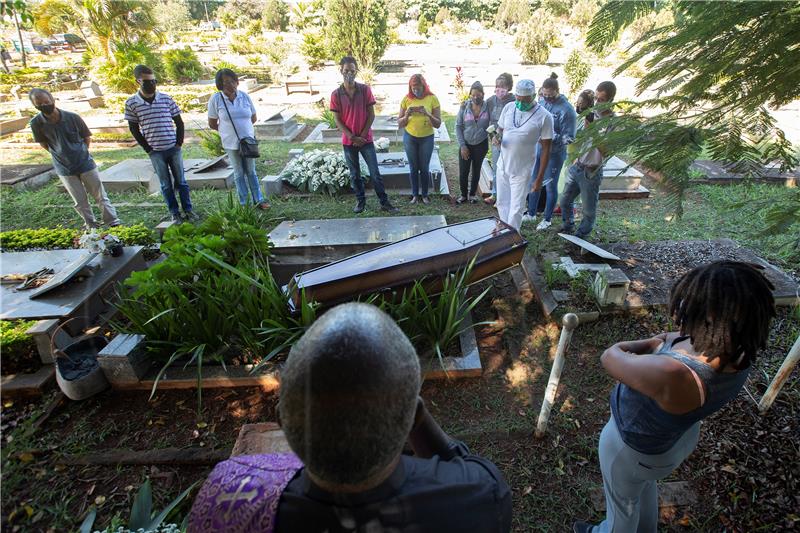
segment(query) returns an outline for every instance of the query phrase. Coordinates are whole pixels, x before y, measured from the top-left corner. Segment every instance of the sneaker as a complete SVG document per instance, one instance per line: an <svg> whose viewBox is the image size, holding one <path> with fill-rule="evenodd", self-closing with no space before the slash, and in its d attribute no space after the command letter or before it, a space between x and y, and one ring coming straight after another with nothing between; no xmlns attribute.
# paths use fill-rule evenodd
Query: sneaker
<svg viewBox="0 0 800 533"><path fill-rule="evenodd" d="M535 216L532 216L528 214L524 214L521 221L523 225L524 224L530 222L534 222L536 218Z"/></svg>
<svg viewBox="0 0 800 533"><path fill-rule="evenodd" d="M108 224L108 228L120 226L122 225L122 222L118 219Z"/></svg>
<svg viewBox="0 0 800 533"><path fill-rule="evenodd" d="M395 213L399 211L399 209L391 204L391 203L387 201L387 202L381 205L381 210L391 213Z"/></svg>
<svg viewBox="0 0 800 533"><path fill-rule="evenodd" d="M421 197L413 196L412 195L410 202L408 203L413 204L415 204L419 202L420 201L419 198Z"/></svg>
<svg viewBox="0 0 800 533"><path fill-rule="evenodd" d="M536 230L542 231L548 228L552 225L552 222L547 220L543 220L537 225Z"/></svg>
<svg viewBox="0 0 800 533"><path fill-rule="evenodd" d="M362 213L365 209L365 205L366 205L365 201L358 201L354 208L353 207L353 212L357 214Z"/></svg>
<svg viewBox="0 0 800 533"><path fill-rule="evenodd" d="M185 213L184 219L189 222L196 222L200 220L200 216L193 211L188 211L190 212Z"/></svg>
<svg viewBox="0 0 800 533"><path fill-rule="evenodd" d="M430 204L431 201L430 201L429 197L425 196L422 197L422 202L425 204Z"/></svg>
<svg viewBox="0 0 800 533"><path fill-rule="evenodd" d="M184 222L184 220L182 216L178 213L177 214L173 214L171 215L171 219L174 224L180 224Z"/></svg>
<svg viewBox="0 0 800 533"><path fill-rule="evenodd" d="M573 533L591 533L595 525L581 520L577 520L573 523L573 527L572 529Z"/></svg>
<svg viewBox="0 0 800 533"><path fill-rule="evenodd" d="M496 203L496 196L494 195L490 195L484 199L484 201L486 204L493 205Z"/></svg>
<svg viewBox="0 0 800 533"><path fill-rule="evenodd" d="M259 209L264 210L266 210L270 208L271 207L269 203L265 201L258 203L256 207Z"/></svg>
<svg viewBox="0 0 800 533"><path fill-rule="evenodd" d="M477 196L473 195L470 195L468 199L469 203L474 204L478 203L478 199Z"/></svg>
<svg viewBox="0 0 800 533"><path fill-rule="evenodd" d="M456 201L456 204L463 204L467 202L467 198L466 197L462 195L461 197L460 195Z"/></svg>

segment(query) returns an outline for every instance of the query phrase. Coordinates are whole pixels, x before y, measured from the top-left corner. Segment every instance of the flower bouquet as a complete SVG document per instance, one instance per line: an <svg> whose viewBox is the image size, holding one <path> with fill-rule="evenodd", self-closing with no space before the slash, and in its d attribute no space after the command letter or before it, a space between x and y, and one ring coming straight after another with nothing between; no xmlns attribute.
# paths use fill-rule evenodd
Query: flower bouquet
<svg viewBox="0 0 800 533"><path fill-rule="evenodd" d="M301 191L306 192L323 192L332 195L350 185L350 173L342 153L318 149L303 154L291 160L279 177ZM365 165L361 164L361 174L366 181L368 174Z"/></svg>

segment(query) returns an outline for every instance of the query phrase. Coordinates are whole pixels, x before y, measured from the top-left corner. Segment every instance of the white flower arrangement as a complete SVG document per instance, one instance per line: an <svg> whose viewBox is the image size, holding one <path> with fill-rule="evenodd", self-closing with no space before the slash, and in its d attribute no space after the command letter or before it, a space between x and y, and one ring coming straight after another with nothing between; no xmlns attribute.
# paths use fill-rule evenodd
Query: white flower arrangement
<svg viewBox="0 0 800 533"><path fill-rule="evenodd" d="M111 246L122 244L119 238L110 234L99 234L96 230L92 230L85 233L79 238L79 245L87 250L91 253L100 253L109 254Z"/></svg>
<svg viewBox="0 0 800 533"><path fill-rule="evenodd" d="M486 130L486 132L490 135L492 135L496 133L497 131L497 129L495 125L490 125Z"/></svg>
<svg viewBox="0 0 800 533"><path fill-rule="evenodd" d="M375 141L375 145L377 149L384 150L388 149L390 145L390 141L388 138L384 137L380 137Z"/></svg>
<svg viewBox="0 0 800 533"><path fill-rule="evenodd" d="M322 192L333 195L342 189L350 186L350 174L343 153L318 149L303 154L290 161L279 177L303 192ZM361 176L368 181L368 171L362 162L361 167Z"/></svg>

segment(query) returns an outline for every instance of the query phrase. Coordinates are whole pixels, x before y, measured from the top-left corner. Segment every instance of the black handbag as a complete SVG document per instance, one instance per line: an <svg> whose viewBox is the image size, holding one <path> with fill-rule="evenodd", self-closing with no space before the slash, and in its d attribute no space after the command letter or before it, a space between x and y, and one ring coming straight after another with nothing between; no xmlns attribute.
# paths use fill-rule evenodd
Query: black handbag
<svg viewBox="0 0 800 533"><path fill-rule="evenodd" d="M236 129L235 124L228 109L224 94L220 91L220 95L233 128L239 142L239 146L240 156L243 158L251 158L255 159L260 157L258 141L253 137L240 137Z"/></svg>

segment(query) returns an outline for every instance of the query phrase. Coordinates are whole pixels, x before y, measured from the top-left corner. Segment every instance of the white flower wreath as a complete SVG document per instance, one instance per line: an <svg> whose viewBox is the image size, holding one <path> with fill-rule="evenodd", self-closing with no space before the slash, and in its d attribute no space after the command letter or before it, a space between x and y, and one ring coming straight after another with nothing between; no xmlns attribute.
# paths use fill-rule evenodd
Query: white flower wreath
<svg viewBox="0 0 800 533"><path fill-rule="evenodd" d="M306 192L322 192L333 195L343 189L350 186L350 176L348 167L345 161L343 153L318 149L303 154L290 161L279 177L301 191ZM362 177L368 182L369 175L365 165L360 161Z"/></svg>

